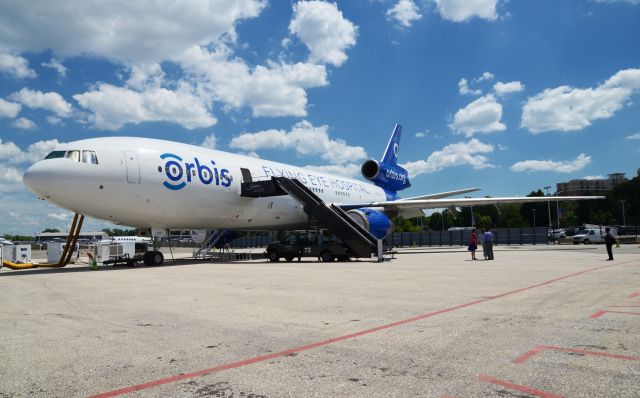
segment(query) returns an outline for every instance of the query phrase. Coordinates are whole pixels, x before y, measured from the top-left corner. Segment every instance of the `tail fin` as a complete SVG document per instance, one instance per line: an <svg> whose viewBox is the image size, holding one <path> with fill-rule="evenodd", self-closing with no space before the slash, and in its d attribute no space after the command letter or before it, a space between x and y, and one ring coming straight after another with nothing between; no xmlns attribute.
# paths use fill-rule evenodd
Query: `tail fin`
<svg viewBox="0 0 640 398"><path fill-rule="evenodd" d="M381 161L370 159L365 161L361 167L361 172L364 177L383 189L386 192L388 201L397 199L397 191L405 189L411 186L409 179L408 173L404 168L397 164L398 158L398 151L402 127L398 124L396 124Z"/></svg>
<svg viewBox="0 0 640 398"><path fill-rule="evenodd" d="M399 147L402 129L402 127L400 124L396 124L394 128L393 132L390 138L385 151L381 160L381 163L392 165L397 165Z"/></svg>

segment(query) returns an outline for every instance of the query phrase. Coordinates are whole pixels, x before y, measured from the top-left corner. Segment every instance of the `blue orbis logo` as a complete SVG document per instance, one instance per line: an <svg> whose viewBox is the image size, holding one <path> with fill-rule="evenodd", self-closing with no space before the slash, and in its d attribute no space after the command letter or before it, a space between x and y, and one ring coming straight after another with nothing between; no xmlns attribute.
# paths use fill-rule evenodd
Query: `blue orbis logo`
<svg viewBox="0 0 640 398"><path fill-rule="evenodd" d="M170 153L165 153L159 156L165 161L164 168L164 172L169 181L164 181L162 185L171 190L179 190L185 187L189 183L197 179L204 185L208 185L215 184L216 186L229 187L232 182L232 177L228 169L218 169L215 162L212 159L209 163L205 162L201 163L199 159L194 157L193 163L184 161L180 156Z"/></svg>

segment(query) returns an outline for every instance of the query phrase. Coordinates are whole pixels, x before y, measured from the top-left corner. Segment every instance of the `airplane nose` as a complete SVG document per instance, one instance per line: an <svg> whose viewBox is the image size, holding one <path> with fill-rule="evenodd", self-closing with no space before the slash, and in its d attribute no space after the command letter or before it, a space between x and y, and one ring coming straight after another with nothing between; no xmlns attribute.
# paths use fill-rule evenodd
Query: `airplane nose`
<svg viewBox="0 0 640 398"><path fill-rule="evenodd" d="M28 169L26 171L23 176L23 182L27 188L35 194L42 198L46 197L50 189L52 180L52 172L42 165L42 162L37 162Z"/></svg>

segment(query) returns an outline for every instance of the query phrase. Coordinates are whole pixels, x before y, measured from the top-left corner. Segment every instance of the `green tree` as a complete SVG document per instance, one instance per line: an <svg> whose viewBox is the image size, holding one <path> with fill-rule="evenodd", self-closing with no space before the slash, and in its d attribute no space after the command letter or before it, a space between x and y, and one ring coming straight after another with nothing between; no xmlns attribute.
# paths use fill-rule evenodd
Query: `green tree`
<svg viewBox="0 0 640 398"><path fill-rule="evenodd" d="M59 229L51 228L47 228L41 232L46 233L59 233L60 231Z"/></svg>

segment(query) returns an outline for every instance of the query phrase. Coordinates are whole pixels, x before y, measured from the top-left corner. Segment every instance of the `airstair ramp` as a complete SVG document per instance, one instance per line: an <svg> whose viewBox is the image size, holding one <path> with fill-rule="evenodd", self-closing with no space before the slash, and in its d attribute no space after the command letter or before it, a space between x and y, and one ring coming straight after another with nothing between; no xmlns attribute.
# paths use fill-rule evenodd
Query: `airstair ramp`
<svg viewBox="0 0 640 398"><path fill-rule="evenodd" d="M193 257L197 259L200 258L204 259L210 256L210 251L220 240L223 236L225 231L223 230L215 230L210 233L208 237L203 243L200 248L193 252Z"/></svg>
<svg viewBox="0 0 640 398"><path fill-rule="evenodd" d="M284 177L272 177L272 179L282 190L291 196L302 205L305 212L312 219L316 220L322 227L326 228L335 235L354 252L357 257L371 257L371 253L374 252L377 246L377 240L370 232L361 226L355 221L343 210L338 206L326 203L312 191L297 179L292 179Z"/></svg>

